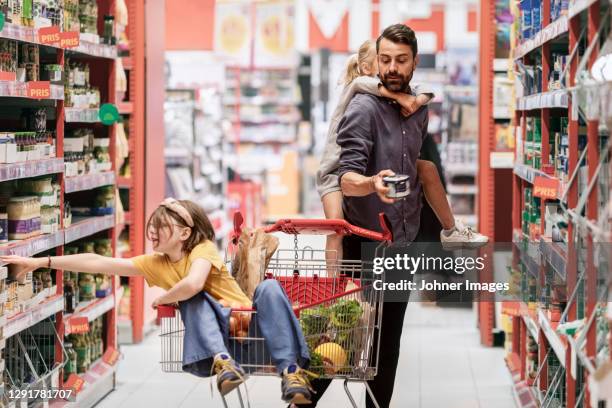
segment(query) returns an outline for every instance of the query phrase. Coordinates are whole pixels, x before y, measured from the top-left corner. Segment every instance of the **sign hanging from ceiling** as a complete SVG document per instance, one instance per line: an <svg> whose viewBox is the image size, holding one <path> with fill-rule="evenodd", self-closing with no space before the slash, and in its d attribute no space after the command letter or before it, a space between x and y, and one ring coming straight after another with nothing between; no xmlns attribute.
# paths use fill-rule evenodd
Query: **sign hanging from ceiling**
<svg viewBox="0 0 612 408"><path fill-rule="evenodd" d="M257 5L256 10L256 27L254 47L254 65L257 67L294 67L297 63L297 55L295 49L295 34L294 30L295 22L295 10L293 4L284 2L278 3L262 3Z"/></svg>
<svg viewBox="0 0 612 408"><path fill-rule="evenodd" d="M308 0L309 10L320 29L322 33L326 38L331 39L337 31L344 17L349 9L349 0Z"/></svg>
<svg viewBox="0 0 612 408"><path fill-rule="evenodd" d="M229 65L245 67L250 66L251 58L252 22L251 2L239 1L237 2L216 2L215 8L214 51Z"/></svg>

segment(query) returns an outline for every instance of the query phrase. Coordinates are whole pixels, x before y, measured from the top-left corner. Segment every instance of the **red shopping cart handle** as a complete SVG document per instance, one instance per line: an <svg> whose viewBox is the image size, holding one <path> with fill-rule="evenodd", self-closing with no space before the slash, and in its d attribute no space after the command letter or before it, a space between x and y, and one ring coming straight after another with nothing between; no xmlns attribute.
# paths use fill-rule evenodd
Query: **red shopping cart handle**
<svg viewBox="0 0 612 408"><path fill-rule="evenodd" d="M341 219L280 219L274 224L265 228L265 232L282 232L293 235L298 234L325 235L334 233L340 235L357 235L375 241L380 241L391 242L393 237L389 226L389 222L385 214L381 212L379 215L379 221L381 226L382 232L373 231L350 224L348 221ZM234 228L232 239L235 243L242 230L243 217L239 211L234 214Z"/></svg>

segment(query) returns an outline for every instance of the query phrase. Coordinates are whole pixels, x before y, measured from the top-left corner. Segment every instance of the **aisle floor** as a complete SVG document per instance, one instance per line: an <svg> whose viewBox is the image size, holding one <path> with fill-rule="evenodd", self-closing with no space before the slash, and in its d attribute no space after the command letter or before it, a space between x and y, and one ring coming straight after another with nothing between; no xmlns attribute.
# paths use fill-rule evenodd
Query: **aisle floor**
<svg viewBox="0 0 612 408"><path fill-rule="evenodd" d="M483 348L479 346L479 335L475 325L475 317L472 310L464 309L442 308L411 303L406 314L395 392L391 407L402 408L511 408L515 406L512 396L510 378L503 359L503 350L499 348ZM183 408L214 408L223 406L217 392L211 399L210 380L182 374L163 374L158 363L160 355L160 341L157 333L153 333L140 345L122 347L124 358L120 363L117 376L117 388L99 404L99 408L137 407L150 408L178 407ZM251 407L256 408L284 407L280 400L280 382L279 378L257 377L248 380ZM343 391L341 382L336 381L326 393L319 406L323 408L338 408L351 407ZM360 401L364 401L365 392L362 385L355 385L351 388ZM231 407L239 407L237 400L228 400Z"/></svg>

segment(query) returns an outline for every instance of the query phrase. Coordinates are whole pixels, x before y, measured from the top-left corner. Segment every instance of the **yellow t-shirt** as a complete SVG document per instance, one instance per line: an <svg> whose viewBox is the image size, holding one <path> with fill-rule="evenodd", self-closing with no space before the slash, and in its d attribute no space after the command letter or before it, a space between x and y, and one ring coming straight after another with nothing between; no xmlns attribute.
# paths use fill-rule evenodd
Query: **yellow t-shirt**
<svg viewBox="0 0 612 408"><path fill-rule="evenodd" d="M157 286L168 290L188 275L192 262L196 259L201 258L210 262L212 267L204 286L203 290L207 292L217 300L224 299L230 302L237 302L246 307L251 307L251 302L241 289L235 280L229 273L213 242L209 240L195 246L189 255L176 262L170 262L164 254L143 255L132 258L132 262L141 272L150 286Z"/></svg>

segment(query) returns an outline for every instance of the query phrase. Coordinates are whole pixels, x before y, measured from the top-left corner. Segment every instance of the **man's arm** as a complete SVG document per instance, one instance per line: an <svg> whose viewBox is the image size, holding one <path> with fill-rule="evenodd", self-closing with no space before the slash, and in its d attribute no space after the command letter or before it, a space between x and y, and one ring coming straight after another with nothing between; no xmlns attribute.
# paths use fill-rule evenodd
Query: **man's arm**
<svg viewBox="0 0 612 408"><path fill-rule="evenodd" d="M392 170L383 170L376 175L367 177L354 172L346 172L341 179L341 187L342 191L345 196L366 196L375 192L384 203L391 204L395 202L395 200L386 196L389 192L389 188L384 186L382 179L386 176L391 176L395 174Z"/></svg>

